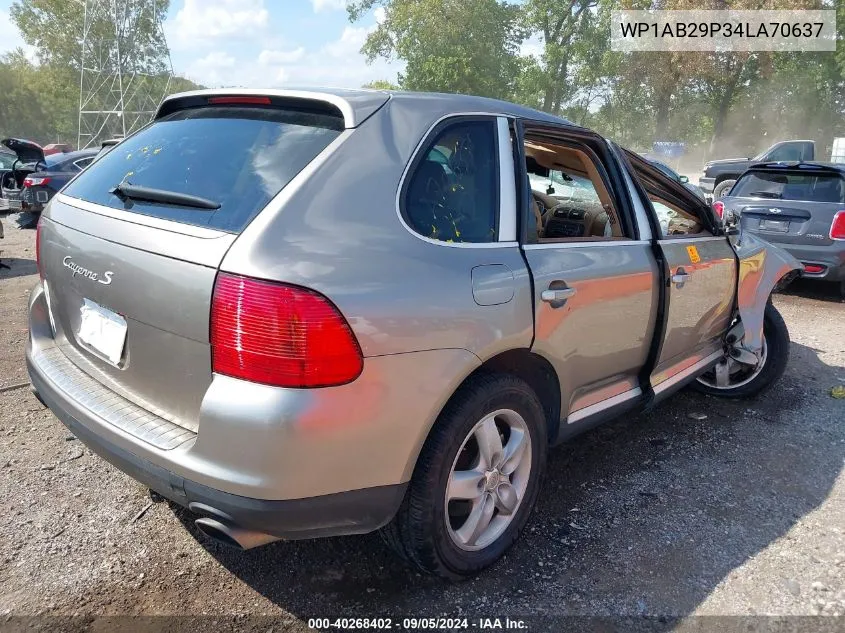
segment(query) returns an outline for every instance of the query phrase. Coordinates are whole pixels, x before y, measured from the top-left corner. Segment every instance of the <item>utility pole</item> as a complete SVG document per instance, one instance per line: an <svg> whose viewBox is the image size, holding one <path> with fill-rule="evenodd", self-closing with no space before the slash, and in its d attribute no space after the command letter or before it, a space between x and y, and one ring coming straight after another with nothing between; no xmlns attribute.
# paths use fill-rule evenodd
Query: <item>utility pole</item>
<svg viewBox="0 0 845 633"><path fill-rule="evenodd" d="M172 64L162 24L162 0L78 0L83 7L84 14L81 38L80 89L78 119L78 149L90 147L110 138L127 136L146 124L151 118L162 99L168 94L173 74Z"/></svg>

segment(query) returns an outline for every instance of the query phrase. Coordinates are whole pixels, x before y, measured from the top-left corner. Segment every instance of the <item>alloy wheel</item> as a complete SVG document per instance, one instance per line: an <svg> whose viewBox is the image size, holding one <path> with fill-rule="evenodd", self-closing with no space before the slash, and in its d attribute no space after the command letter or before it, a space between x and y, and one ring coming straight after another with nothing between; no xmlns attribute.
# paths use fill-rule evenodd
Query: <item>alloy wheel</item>
<svg viewBox="0 0 845 633"><path fill-rule="evenodd" d="M501 409L487 415L474 426L465 438L452 465L445 493L447 531L457 548L469 551L481 550L493 543L503 534L513 520L526 492L531 472L532 448L528 426L520 414L510 409Z"/></svg>

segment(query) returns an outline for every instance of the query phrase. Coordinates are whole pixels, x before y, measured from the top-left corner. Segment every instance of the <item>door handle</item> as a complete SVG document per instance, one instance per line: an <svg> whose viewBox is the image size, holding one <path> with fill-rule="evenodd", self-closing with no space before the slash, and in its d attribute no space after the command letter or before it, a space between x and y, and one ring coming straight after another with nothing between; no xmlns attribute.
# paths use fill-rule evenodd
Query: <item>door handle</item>
<svg viewBox="0 0 845 633"><path fill-rule="evenodd" d="M687 273L681 266L676 271L671 278L671 282L677 285L678 288L682 288L685 283L691 279L692 275Z"/></svg>
<svg viewBox="0 0 845 633"><path fill-rule="evenodd" d="M575 295L577 292L575 288L560 288L558 289L549 289L542 292L541 297L542 301L550 303L561 302L565 301Z"/></svg>

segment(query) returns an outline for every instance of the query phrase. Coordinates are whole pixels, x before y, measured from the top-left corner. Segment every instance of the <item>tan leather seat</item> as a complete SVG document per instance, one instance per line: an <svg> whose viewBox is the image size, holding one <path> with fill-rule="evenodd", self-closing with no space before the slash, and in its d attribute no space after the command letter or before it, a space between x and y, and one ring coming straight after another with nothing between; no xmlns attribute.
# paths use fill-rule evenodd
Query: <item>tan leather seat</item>
<svg viewBox="0 0 845 633"><path fill-rule="evenodd" d="M536 221L537 231L538 237L543 237L543 218L536 200L532 196L532 202L531 207Z"/></svg>

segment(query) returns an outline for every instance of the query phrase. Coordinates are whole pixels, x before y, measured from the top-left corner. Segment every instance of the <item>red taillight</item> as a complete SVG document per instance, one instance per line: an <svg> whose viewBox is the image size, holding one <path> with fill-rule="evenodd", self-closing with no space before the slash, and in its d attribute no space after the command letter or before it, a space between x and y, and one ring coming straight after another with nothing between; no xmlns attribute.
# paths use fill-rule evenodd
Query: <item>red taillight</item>
<svg viewBox="0 0 845 633"><path fill-rule="evenodd" d="M210 337L212 352L212 368L214 372L254 382L285 387L321 387L345 384L357 378L362 371L363 361L359 345L344 317L331 302L319 293L304 288L250 278L220 273L216 281L212 299Z"/></svg>
<svg viewBox="0 0 845 633"><path fill-rule="evenodd" d="M825 267L821 265L811 264L804 264L804 273L815 274L821 273L825 271Z"/></svg>
<svg viewBox="0 0 845 633"><path fill-rule="evenodd" d="M236 104L259 105L272 105L269 97L236 96L235 96L225 96L221 97L210 97L207 102L212 105L229 105Z"/></svg>
<svg viewBox="0 0 845 633"><path fill-rule="evenodd" d="M51 180L49 177L26 177L23 182L23 187L43 186L49 184Z"/></svg>
<svg viewBox="0 0 845 633"><path fill-rule="evenodd" d="M712 208L714 212L715 212L719 219L723 219L724 215L724 211L725 207L723 202L717 200L712 203Z"/></svg>
<svg viewBox="0 0 845 633"><path fill-rule="evenodd" d="M42 281L44 278L43 271L40 248L41 244L41 239L43 220L43 216L41 216L38 221L36 229L35 252L37 270Z"/></svg>
<svg viewBox="0 0 845 633"><path fill-rule="evenodd" d="M834 216L831 227L830 234L830 238L840 240L845 239L845 210L839 210Z"/></svg>

